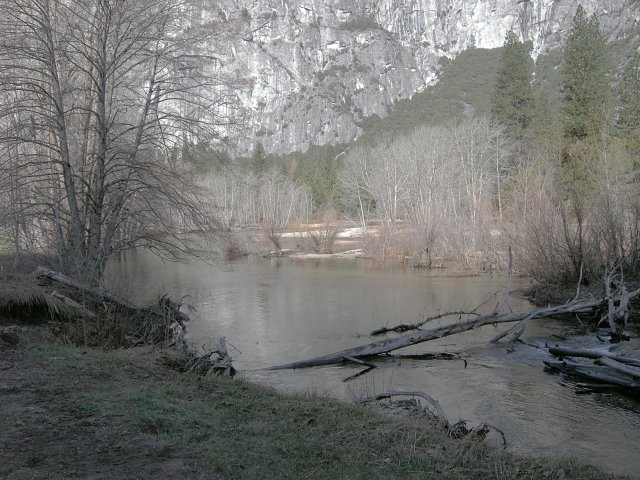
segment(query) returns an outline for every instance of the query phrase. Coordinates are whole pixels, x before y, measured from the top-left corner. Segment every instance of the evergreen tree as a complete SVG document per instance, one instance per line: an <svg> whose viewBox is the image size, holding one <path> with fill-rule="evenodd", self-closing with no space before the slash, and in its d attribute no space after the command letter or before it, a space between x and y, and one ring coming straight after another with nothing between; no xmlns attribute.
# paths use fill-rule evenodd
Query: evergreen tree
<svg viewBox="0 0 640 480"><path fill-rule="evenodd" d="M250 167L253 172L257 173L261 173L265 171L267 166L266 152L261 142L257 142L253 150Z"/></svg>
<svg viewBox="0 0 640 480"><path fill-rule="evenodd" d="M634 169L639 180L640 178L640 52L636 52L629 62L624 71L619 90L619 98L620 104L618 120L618 127L621 131L627 150L632 156Z"/></svg>
<svg viewBox="0 0 640 480"><path fill-rule="evenodd" d="M610 88L607 76L607 47L597 19L594 15L588 18L582 6L578 7L564 51L563 81L564 85L562 110L563 132L565 140L561 153L562 166L560 180L560 192L565 200L561 203L563 231L568 257L571 261L575 275L578 277L586 259L585 245L587 245L586 229L587 219L590 204L594 199L594 194L603 162L603 152L606 148L607 116L610 98Z"/></svg>
<svg viewBox="0 0 640 480"><path fill-rule="evenodd" d="M531 84L533 72L533 62L529 54L529 49L519 39L514 32L510 30L506 37L502 53L501 64L496 77L496 83L492 101L492 114L496 120L506 125L510 133L517 138L521 138L524 132L530 125L534 116L534 96Z"/></svg>
<svg viewBox="0 0 640 480"><path fill-rule="evenodd" d="M640 52L636 53L629 62L624 71L619 90L620 107L618 121L618 126L623 132L627 133L640 127Z"/></svg>
<svg viewBox="0 0 640 480"><path fill-rule="evenodd" d="M610 97L610 88L607 77L607 49L605 39L600 29L598 19L593 15L589 17L580 5L573 20L572 28L564 52L565 65L564 70L563 112L564 134L570 140L581 140L590 136L594 137L600 135L606 125L606 110Z"/></svg>

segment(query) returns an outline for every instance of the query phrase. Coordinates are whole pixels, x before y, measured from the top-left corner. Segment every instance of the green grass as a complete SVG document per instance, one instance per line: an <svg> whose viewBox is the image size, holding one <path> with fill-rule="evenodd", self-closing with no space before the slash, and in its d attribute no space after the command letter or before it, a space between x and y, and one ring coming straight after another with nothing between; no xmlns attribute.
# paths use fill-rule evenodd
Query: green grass
<svg viewBox="0 0 640 480"><path fill-rule="evenodd" d="M45 372L56 392L64 392L61 408L69 410L77 418L98 417L104 425L101 435L116 438L123 437L167 441L186 455L197 458L210 472L223 478L264 479L383 479L554 478L559 471L568 478L595 479L605 478L602 473L593 468L567 462L559 463L543 459L519 457L491 448L471 439L454 441L448 438L427 418L391 418L319 395L287 395L237 379L195 377L128 358L126 353L77 348L41 341L32 345L26 352L27 361ZM57 396L45 391L51 405L56 406Z"/></svg>

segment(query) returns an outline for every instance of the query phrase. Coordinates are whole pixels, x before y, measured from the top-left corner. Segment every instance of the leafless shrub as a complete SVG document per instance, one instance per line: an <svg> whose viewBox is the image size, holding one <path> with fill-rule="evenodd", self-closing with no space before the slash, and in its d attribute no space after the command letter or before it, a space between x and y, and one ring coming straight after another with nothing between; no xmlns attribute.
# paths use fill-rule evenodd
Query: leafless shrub
<svg viewBox="0 0 640 480"><path fill-rule="evenodd" d="M336 223L337 217L335 210L331 208L324 211L321 215L321 219L319 228L310 229L309 234L312 244L312 248L315 253L322 254L329 254L331 253L339 231L339 229Z"/></svg>
<svg viewBox="0 0 640 480"><path fill-rule="evenodd" d="M584 282L598 281L605 268L621 264L630 275L638 275L638 221L637 186L629 177L629 169L624 155L614 147L605 151L588 182L588 188L568 188L562 184L558 170L550 159L542 158L529 165L522 165L514 177L514 190L520 193L518 204L514 203L510 212L510 236L516 251L515 257L522 269L538 280L547 283L576 283L581 271Z"/></svg>
<svg viewBox="0 0 640 480"><path fill-rule="evenodd" d="M381 258L398 257L418 257L428 250L431 255L452 257L465 266L483 248L493 249L495 238L491 236L496 218L503 216L503 178L506 174L512 149L504 134L502 127L484 118L477 118L449 127L425 127L408 136L392 140L383 138L376 144L355 149L346 156L343 171L340 178L345 191L350 192L352 204L356 206L362 224L367 227L372 206L382 226L377 233L366 238L365 247L370 254Z"/></svg>

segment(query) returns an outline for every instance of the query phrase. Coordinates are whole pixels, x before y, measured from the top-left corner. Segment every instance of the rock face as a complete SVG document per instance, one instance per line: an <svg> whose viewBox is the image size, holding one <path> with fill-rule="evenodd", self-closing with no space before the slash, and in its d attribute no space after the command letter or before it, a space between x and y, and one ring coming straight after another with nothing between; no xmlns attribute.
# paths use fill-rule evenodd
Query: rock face
<svg viewBox="0 0 640 480"><path fill-rule="evenodd" d="M533 56L558 48L565 39L578 4L582 4L588 13L596 13L606 34L612 39L619 39L638 31L640 24L640 3L636 0L302 0L223 0L213 8L209 2L201 0L197 15L240 21L241 34L223 48L226 68L233 69L251 81L251 86L242 92L242 102L249 113L248 126L240 146L246 151L260 141L268 152L281 153L306 149L311 144L351 142L362 132L361 123L370 115L385 116L395 101L409 97L436 81L445 59L450 59L469 47L492 48L501 46L508 31L513 30L524 40L533 41Z"/></svg>

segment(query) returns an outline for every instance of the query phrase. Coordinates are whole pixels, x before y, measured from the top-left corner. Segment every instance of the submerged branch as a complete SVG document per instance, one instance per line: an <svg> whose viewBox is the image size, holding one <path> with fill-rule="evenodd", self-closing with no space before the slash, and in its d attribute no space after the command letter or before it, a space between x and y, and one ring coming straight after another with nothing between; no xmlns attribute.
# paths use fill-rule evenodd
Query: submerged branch
<svg viewBox="0 0 640 480"><path fill-rule="evenodd" d="M473 311L469 312L463 311L456 311L452 312L448 312L431 316L419 322L412 324L400 324L393 327L382 327L371 332L371 337L393 332L400 333L414 330L418 330L427 323L440 319L452 316L474 315L481 316Z"/></svg>
<svg viewBox="0 0 640 480"><path fill-rule="evenodd" d="M409 346L475 329L485 325L521 321L527 319L542 318L572 313L583 313L592 312L602 305L602 300L589 299L584 301L572 302L562 305L517 312L501 314L494 313L466 321L409 334L394 338L382 340L357 347L310 359L281 365L271 366L268 370L294 369L343 363L345 357L358 358L383 354ZM640 290L637 290L634 294L639 294Z"/></svg>

